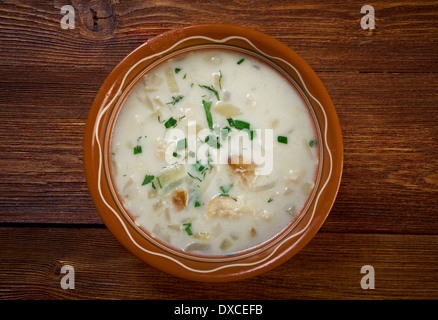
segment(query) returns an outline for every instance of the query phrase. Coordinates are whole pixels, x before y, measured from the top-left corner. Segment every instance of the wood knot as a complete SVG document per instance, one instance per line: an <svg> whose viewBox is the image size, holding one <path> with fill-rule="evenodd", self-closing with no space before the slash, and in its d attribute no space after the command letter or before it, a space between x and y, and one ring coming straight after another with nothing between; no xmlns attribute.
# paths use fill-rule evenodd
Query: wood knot
<svg viewBox="0 0 438 320"><path fill-rule="evenodd" d="M113 6L111 2L103 1L91 1L81 9L81 18L86 28L90 31L96 36L99 35L103 36L111 34L115 30L117 23L116 14L115 14Z"/></svg>

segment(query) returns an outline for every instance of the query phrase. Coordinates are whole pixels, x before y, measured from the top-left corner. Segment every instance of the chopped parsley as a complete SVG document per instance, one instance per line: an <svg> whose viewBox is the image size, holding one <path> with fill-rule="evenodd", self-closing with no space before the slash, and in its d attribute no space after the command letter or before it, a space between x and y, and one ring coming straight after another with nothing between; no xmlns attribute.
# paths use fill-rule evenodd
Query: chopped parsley
<svg viewBox="0 0 438 320"><path fill-rule="evenodd" d="M194 206L195 207L200 207L201 205L202 204L198 201L195 201Z"/></svg>
<svg viewBox="0 0 438 320"><path fill-rule="evenodd" d="M273 199L271 197L267 202L269 203L273 201Z"/></svg>
<svg viewBox="0 0 438 320"><path fill-rule="evenodd" d="M287 144L288 142L288 138L284 136L278 136L277 141L280 143Z"/></svg>
<svg viewBox="0 0 438 320"><path fill-rule="evenodd" d="M245 59L243 58L241 59L236 63L239 65L245 61Z"/></svg>
<svg viewBox="0 0 438 320"><path fill-rule="evenodd" d="M176 120L172 117L168 119L164 124L166 128L168 128L175 127L177 123L177 120Z"/></svg>
<svg viewBox="0 0 438 320"><path fill-rule="evenodd" d="M142 153L142 147L139 145L138 145L134 147L133 150L134 155Z"/></svg>
<svg viewBox="0 0 438 320"><path fill-rule="evenodd" d="M230 126L237 128L235 129L243 130L245 129L250 130L250 123L249 123L245 121L239 120L235 120L231 118L228 118L227 120Z"/></svg>
<svg viewBox="0 0 438 320"><path fill-rule="evenodd" d="M152 175L146 175L142 184L142 186L147 184L151 182L155 177Z"/></svg>
<svg viewBox="0 0 438 320"><path fill-rule="evenodd" d="M310 147L313 147L317 145L317 141L314 139L310 141L309 144Z"/></svg>
<svg viewBox="0 0 438 320"><path fill-rule="evenodd" d="M210 109L211 107L212 101L207 102L203 100L202 101L204 108L208 125L211 131L212 129L213 131L213 122L211 113Z"/></svg>
<svg viewBox="0 0 438 320"><path fill-rule="evenodd" d="M215 135L210 135L205 138L205 142L211 147L214 148L219 149L221 146L218 140L219 140L217 136Z"/></svg>
<svg viewBox="0 0 438 320"><path fill-rule="evenodd" d="M175 68L174 70L177 75L181 70L181 68Z"/></svg>

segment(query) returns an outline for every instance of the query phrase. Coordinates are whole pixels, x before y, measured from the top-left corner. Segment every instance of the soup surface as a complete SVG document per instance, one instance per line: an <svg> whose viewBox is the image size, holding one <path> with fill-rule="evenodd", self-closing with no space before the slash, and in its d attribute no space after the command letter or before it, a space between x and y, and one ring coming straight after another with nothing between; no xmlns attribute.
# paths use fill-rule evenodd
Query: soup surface
<svg viewBox="0 0 438 320"><path fill-rule="evenodd" d="M209 49L189 52L173 58L152 69L135 86L124 103L117 117L111 140L111 171L116 188L124 207L138 226L153 236L179 250L206 255L228 255L259 245L285 229L302 210L314 186L318 161L318 155L315 129L308 109L298 92L283 75L263 61L239 52Z"/></svg>

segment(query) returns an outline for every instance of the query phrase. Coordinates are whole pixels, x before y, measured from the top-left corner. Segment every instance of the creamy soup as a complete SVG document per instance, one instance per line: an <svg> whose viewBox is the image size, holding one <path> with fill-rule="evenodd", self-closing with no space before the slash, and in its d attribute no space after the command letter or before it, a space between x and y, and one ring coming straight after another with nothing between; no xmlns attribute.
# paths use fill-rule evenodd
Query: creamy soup
<svg viewBox="0 0 438 320"><path fill-rule="evenodd" d="M229 255L258 245L270 239L286 228L297 217L314 187L318 162L317 139L311 116L298 91L284 76L266 63L254 57L235 51L206 49L185 53L168 60L149 71L135 86L124 103L116 120L111 141L111 170L116 189L123 205L137 225L154 237L182 251L206 255Z"/></svg>

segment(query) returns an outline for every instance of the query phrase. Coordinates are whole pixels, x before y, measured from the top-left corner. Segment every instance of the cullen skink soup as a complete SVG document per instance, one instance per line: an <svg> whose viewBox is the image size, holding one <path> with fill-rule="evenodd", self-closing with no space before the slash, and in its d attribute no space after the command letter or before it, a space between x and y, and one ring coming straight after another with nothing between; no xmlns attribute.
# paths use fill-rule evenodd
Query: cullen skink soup
<svg viewBox="0 0 438 320"><path fill-rule="evenodd" d="M206 49L185 53L164 62L151 70L135 85L121 108L115 123L111 140L111 172L116 189L123 206L138 226L160 241L185 252L207 255L227 255L256 246L270 239L286 228L303 209L310 194L314 188L318 163L317 139L311 115L297 90L285 77L267 63L243 53L227 50Z"/></svg>

